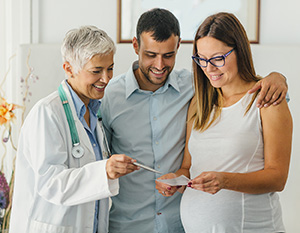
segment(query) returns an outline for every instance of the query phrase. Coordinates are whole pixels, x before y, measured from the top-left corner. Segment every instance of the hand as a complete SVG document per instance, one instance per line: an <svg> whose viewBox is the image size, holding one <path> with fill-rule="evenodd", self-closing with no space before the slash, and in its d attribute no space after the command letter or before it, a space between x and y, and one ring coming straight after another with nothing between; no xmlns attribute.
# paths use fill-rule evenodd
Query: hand
<svg viewBox="0 0 300 233"><path fill-rule="evenodd" d="M224 188L224 178L223 173L217 172L204 172L192 180L191 181L187 186L188 187L190 187L194 189L206 192L213 194L215 194L223 188Z"/></svg>
<svg viewBox="0 0 300 233"><path fill-rule="evenodd" d="M114 154L108 159L106 165L106 169L107 175L109 179L115 179L125 175L139 169L139 168L131 163L135 162L137 161L123 154Z"/></svg>
<svg viewBox="0 0 300 233"><path fill-rule="evenodd" d="M263 107L267 107L271 105L276 105L280 103L285 99L287 92L288 88L285 77L281 74L276 72L272 72L267 76L256 83L249 91L250 94L255 92L260 89L262 89L261 90L257 99L257 107L261 108Z"/></svg>
<svg viewBox="0 0 300 233"><path fill-rule="evenodd" d="M174 192L175 194L177 190L181 188L181 186L171 186L164 183L159 182L160 179L172 179L177 177L178 176L174 173L168 173L170 174L166 174L160 177L155 181L156 184L156 188L159 192L161 194L164 196L169 196L167 197L174 195Z"/></svg>

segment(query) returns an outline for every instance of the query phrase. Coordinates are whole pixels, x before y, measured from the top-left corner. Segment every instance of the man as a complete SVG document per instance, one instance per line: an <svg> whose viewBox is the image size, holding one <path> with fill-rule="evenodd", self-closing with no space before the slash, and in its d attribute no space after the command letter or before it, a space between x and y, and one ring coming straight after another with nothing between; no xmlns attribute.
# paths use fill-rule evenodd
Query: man
<svg viewBox="0 0 300 233"><path fill-rule="evenodd" d="M133 47L139 58L127 72L113 79L107 88L101 107L104 123L113 153L123 153L146 165L158 170L164 174L176 171L181 165L185 143L186 116L189 102L194 93L191 73L185 70L177 71L173 70L177 51L180 45L180 31L178 21L173 14L166 10L160 9L153 9L143 14L138 21L137 34L133 41ZM181 223L179 209L181 194L177 192L173 197L164 197L155 190L155 179L161 175L141 169L119 179L120 191L118 196L112 198L113 203L110 213L109 231L113 233L158 232L184 232ZM285 81L282 77L268 77L254 88L264 87L262 92L279 88L267 85L270 81L279 82L282 89L286 92ZM275 100L281 101L280 91L273 94ZM273 95L267 92L268 99ZM261 100L262 105L266 103Z"/></svg>

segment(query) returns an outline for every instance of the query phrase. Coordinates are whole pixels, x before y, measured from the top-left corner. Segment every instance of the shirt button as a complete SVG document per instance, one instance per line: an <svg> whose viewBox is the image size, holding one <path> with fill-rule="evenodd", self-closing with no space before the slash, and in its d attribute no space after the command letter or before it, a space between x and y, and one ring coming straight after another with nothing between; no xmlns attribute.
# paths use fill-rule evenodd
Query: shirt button
<svg viewBox="0 0 300 233"><path fill-rule="evenodd" d="M160 143L157 141L155 141L155 144L158 145Z"/></svg>
<svg viewBox="0 0 300 233"><path fill-rule="evenodd" d="M153 117L153 120L156 121L158 119L155 117Z"/></svg>
<svg viewBox="0 0 300 233"><path fill-rule="evenodd" d="M160 168L160 165L157 165L157 168Z"/></svg>
<svg viewBox="0 0 300 233"><path fill-rule="evenodd" d="M93 144L94 147L96 147L96 144Z"/></svg>
<svg viewBox="0 0 300 233"><path fill-rule="evenodd" d="M162 213L161 212L157 212L157 215L161 215Z"/></svg>

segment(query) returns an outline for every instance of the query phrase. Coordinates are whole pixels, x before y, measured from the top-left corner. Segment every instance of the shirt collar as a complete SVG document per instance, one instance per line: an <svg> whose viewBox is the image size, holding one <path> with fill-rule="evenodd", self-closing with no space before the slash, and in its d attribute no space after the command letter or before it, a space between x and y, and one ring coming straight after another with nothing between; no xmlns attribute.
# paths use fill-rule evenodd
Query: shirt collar
<svg viewBox="0 0 300 233"><path fill-rule="evenodd" d="M176 71L173 70L175 69L173 69L169 76L169 77L166 82L164 86L164 87L168 87L170 86L174 88L177 92L180 92L180 90L177 78L179 77L176 75Z"/></svg>
<svg viewBox="0 0 300 233"><path fill-rule="evenodd" d="M127 70L126 77L126 98L127 98L135 91L139 89L139 86L134 74L134 71L138 69L138 61L135 61L128 71Z"/></svg>
<svg viewBox="0 0 300 233"><path fill-rule="evenodd" d="M79 119L81 119L84 115L86 111L86 108L83 102L79 97L77 94L68 83L66 79L66 85L67 85L71 95L73 102L75 106L76 113ZM101 100L91 99L88 105L90 110L92 111L92 114L96 116L97 112L100 107L101 102L99 101Z"/></svg>
<svg viewBox="0 0 300 233"><path fill-rule="evenodd" d="M137 90L140 90L138 83L134 74L134 71L138 69L139 68L138 61L135 61L132 66L128 71L126 74L126 98L128 98L131 94ZM158 93L162 93L166 91L169 87L170 86L174 88L177 92L180 92L180 88L179 87L177 77L174 70L173 70L170 74L165 84L155 92Z"/></svg>

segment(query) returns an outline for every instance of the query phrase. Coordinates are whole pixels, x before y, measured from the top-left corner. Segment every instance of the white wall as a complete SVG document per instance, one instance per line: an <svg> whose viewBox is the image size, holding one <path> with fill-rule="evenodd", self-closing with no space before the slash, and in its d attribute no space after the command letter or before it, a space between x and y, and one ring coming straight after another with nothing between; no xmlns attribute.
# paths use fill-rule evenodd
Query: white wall
<svg viewBox="0 0 300 233"><path fill-rule="evenodd" d="M258 73L265 75L270 71L275 70L279 71L286 75L290 86L289 90L292 100L289 104L294 118L294 135L293 150L290 174L286 188L281 194L282 203L284 215L284 220L288 233L300 232L300 221L296 219L300 211L300 174L298 174L300 167L300 160L298 155L300 152L299 137L300 123L300 111L299 104L300 94L297 88L300 83L299 75L297 67L299 59L297 57L300 52L300 30L298 17L300 6L300 1L288 0L283 1L279 0L261 0L260 45L252 45L255 63ZM33 5L32 20L31 42L36 43L61 43L61 42L67 30L86 24L92 24L104 29L116 42L117 30L117 1L97 0L76 1L70 0L32 0ZM126 71L136 57L130 44L118 44L115 60L115 74L117 75ZM176 68L185 68L190 69L191 65L191 44L182 44L178 54Z"/></svg>
<svg viewBox="0 0 300 233"><path fill-rule="evenodd" d="M117 28L116 24L117 20L117 1L97 0L76 1L68 0L61 1L59 0L45 0L41 1L37 0L33 0L34 5L38 5L39 14L34 16L34 25L38 25L38 40L36 37L34 42L47 43L60 43L66 31L73 27L76 27L85 24L93 24L105 30L111 37L115 39L117 34ZM300 6L300 2L292 0L261 0L260 29L260 44L291 44L295 45L300 43L300 38L299 21L298 17ZM33 34L37 34L36 30Z"/></svg>
<svg viewBox="0 0 300 233"><path fill-rule="evenodd" d="M296 45L300 45L300 36L299 17L300 1L288 0L283 1L281 0L261 0L261 25L260 29L261 40L261 44Z"/></svg>
<svg viewBox="0 0 300 233"><path fill-rule="evenodd" d="M116 41L117 35L117 1L97 0L76 1L68 0L61 1L59 0L47 0L41 1L37 0L33 0L34 7L33 24L33 43L61 43L65 34L69 29L86 24L92 24L104 30ZM283 1L279 0L261 0L260 29L260 45L300 45L300 31L298 15L298 11L300 8L300 1L288 0ZM128 58L136 59L131 44L118 44L116 57L115 76L127 70L132 60ZM179 52L187 56L178 56L176 68L184 66L187 62L186 59L188 59L190 63L191 45L183 44ZM117 58L121 49L127 52L127 59L121 61ZM270 67L270 70L276 70L280 71L280 67Z"/></svg>

